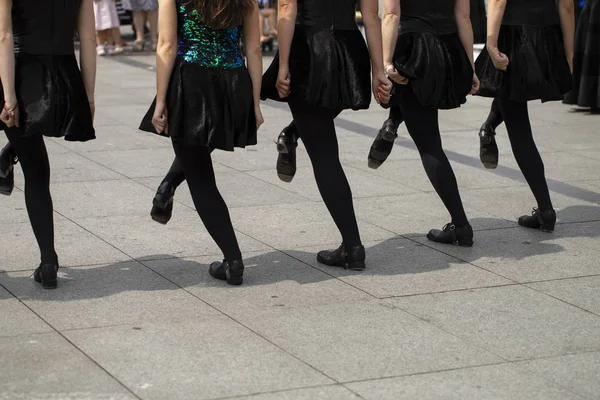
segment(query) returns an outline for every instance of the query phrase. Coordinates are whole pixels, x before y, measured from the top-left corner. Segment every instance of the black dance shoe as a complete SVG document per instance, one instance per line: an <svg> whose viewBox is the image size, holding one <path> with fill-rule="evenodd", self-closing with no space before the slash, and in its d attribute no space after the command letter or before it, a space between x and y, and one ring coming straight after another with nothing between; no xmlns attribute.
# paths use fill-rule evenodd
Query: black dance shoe
<svg viewBox="0 0 600 400"><path fill-rule="evenodd" d="M153 220L159 223L163 224L167 224L171 218L172 214L174 197L175 189L170 183L162 183L159 187L155 196L153 200L153 206L151 210L151 216Z"/></svg>
<svg viewBox="0 0 600 400"><path fill-rule="evenodd" d="M5 177L4 178L0 178L0 194L7 195L5 196L10 196L14 188L14 172L12 169L9 174Z"/></svg>
<svg viewBox="0 0 600 400"><path fill-rule="evenodd" d="M445 244L451 244L463 247L472 247L474 242L473 237L473 230L470 224L459 227L455 226L452 222L444 226L442 230L432 229L427 235L428 239L434 242Z"/></svg>
<svg viewBox="0 0 600 400"><path fill-rule="evenodd" d="M494 169L498 166L499 153L495 137L496 134L493 128L489 127L484 124L481 128L479 132L480 144L480 159L484 166L488 169Z"/></svg>
<svg viewBox="0 0 600 400"><path fill-rule="evenodd" d="M57 271L59 268L59 266L55 264L41 264L34 272L34 280L39 283L42 283L43 288L48 289L55 289L57 286Z"/></svg>
<svg viewBox="0 0 600 400"><path fill-rule="evenodd" d="M364 246L360 245L347 249L343 242L338 249L322 251L317 254L317 262L330 266L342 267L345 269L356 271L361 271L365 269L365 263L366 255Z"/></svg>
<svg viewBox="0 0 600 400"><path fill-rule="evenodd" d="M221 280L225 280L228 284L233 285L240 285L243 283L243 279L244 265L242 260L230 261L225 260L222 262L215 262L210 265L209 270L210 275L215 278Z"/></svg>
<svg viewBox="0 0 600 400"><path fill-rule="evenodd" d="M292 124L282 130L277 140L277 150L279 154L278 157L276 167L279 179L285 182L291 182L296 172L296 149L298 145L298 138L295 127Z"/></svg>
<svg viewBox="0 0 600 400"><path fill-rule="evenodd" d="M528 216L521 216L518 221L518 224L521 226L533 229L538 229L544 232L553 232L555 228L556 222L556 212L552 209L544 211L534 208L532 215Z"/></svg>
<svg viewBox="0 0 600 400"><path fill-rule="evenodd" d="M386 120L375 139L371 147L368 157L368 164L369 168L376 169L380 167L386 160L393 149L394 141L398 137L397 133L398 127L391 118Z"/></svg>

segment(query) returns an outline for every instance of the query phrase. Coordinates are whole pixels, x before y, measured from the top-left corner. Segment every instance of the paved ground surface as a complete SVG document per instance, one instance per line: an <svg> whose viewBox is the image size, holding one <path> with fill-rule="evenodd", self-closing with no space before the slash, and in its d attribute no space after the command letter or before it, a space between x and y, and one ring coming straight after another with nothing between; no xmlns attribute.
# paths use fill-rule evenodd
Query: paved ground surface
<svg viewBox="0 0 600 400"><path fill-rule="evenodd" d="M362 274L318 266L313 255L318 249L337 247L340 239L318 195L305 150L299 149L299 172L291 185L279 182L274 171L276 134L291 119L287 108L269 102L264 105L266 120L257 147L214 156L220 187L229 206L247 262L246 285L234 289L209 278L206 265L220 257L196 214L186 186L177 193L173 221L164 227L149 219L150 201L173 156L169 140L135 130L154 93L153 57L143 55L100 60L97 102L97 140L87 145L48 139L52 162L57 244L62 266L58 291L43 291L30 277L39 257L24 206L22 174L17 172L17 191L9 198L0 198L4 239L0 243L0 399L297 399L599 399L600 391L600 118L559 104L531 104L531 115L561 224L552 235L518 228L515 218L530 211L534 201L511 154L504 128L500 128L501 167L491 172L479 164L477 132L491 102L474 97L462 109L440 113L444 143L459 180L466 208L476 230L476 246L470 249L434 245L423 238L428 229L444 225L450 219L425 176L418 156L404 128L390 159L380 170L368 170L365 155L386 113L382 109L344 113L338 121L341 154L354 194L363 239L368 246L368 269Z"/></svg>

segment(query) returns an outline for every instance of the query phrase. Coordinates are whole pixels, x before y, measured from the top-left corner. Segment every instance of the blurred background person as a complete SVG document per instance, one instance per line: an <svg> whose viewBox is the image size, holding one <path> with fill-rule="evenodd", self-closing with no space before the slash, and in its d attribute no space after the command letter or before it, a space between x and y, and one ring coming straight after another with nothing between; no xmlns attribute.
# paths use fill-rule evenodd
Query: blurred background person
<svg viewBox="0 0 600 400"><path fill-rule="evenodd" d="M94 0L94 8L97 43L97 54L100 56L121 54L123 51L121 44L120 23L116 5L114 0Z"/></svg>
<svg viewBox="0 0 600 400"><path fill-rule="evenodd" d="M277 19L276 0L258 0L258 5L260 10L259 17L259 23L260 37L261 43L269 42L270 41L277 36ZM268 35L265 29L265 22L268 22Z"/></svg>
<svg viewBox="0 0 600 400"><path fill-rule="evenodd" d="M134 51L143 51L146 45L144 35L146 24L149 24L151 37L152 51L156 50L158 39L158 0L122 0L122 5L125 10L132 10L133 21L136 37L133 47Z"/></svg>

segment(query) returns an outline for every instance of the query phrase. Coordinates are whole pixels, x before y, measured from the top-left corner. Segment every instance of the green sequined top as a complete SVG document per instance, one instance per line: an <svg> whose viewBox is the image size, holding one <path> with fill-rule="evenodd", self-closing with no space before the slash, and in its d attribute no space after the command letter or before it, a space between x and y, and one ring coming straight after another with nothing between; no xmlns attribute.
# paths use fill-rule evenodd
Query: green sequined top
<svg viewBox="0 0 600 400"><path fill-rule="evenodd" d="M177 57L187 62L201 65L207 67L228 69L241 67L245 65L240 43L242 30L241 26L224 29L214 29L203 23L201 16L193 6L193 1L187 0L178 0L178 50Z"/></svg>

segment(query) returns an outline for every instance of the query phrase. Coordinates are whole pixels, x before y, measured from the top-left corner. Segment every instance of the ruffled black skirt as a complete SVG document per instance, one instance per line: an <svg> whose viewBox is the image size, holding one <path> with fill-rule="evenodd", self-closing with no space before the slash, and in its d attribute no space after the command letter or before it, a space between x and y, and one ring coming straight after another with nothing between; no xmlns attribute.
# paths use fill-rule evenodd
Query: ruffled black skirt
<svg viewBox="0 0 600 400"><path fill-rule="evenodd" d="M517 26L501 25L498 41L498 49L509 57L509 65L506 73L495 68L485 47L476 61L476 70L481 83L480 89L477 95L488 97L494 97L505 96L514 101L520 101L541 100L542 102L560 100L572 88L572 80L564 50L561 29L559 25L539 26L525 25Z"/></svg>
<svg viewBox="0 0 600 400"><path fill-rule="evenodd" d="M284 99L280 98L275 87L279 66L279 53L274 60L264 75L261 94L261 98L283 101L300 99L310 104L335 110L352 109L368 109L371 99L371 65L368 50L364 39L359 30L319 30L296 26L290 54L291 95Z"/></svg>
<svg viewBox="0 0 600 400"><path fill-rule="evenodd" d="M257 130L251 79L246 67L227 69L205 67L178 59L175 64L170 81L167 96L169 135L174 142L192 146L200 145L232 152L236 146L242 148L257 144ZM157 134L151 122L155 107L155 100L144 117L139 129Z"/></svg>
<svg viewBox="0 0 600 400"><path fill-rule="evenodd" d="M583 107L600 108L600 0L588 0L585 5L581 13L576 33L574 58L573 89L565 98L565 103L570 104L575 104Z"/></svg>
<svg viewBox="0 0 600 400"><path fill-rule="evenodd" d="M472 86L473 68L457 34L450 34L440 35L427 32L422 33L408 33L399 35L394 56L394 66L400 74L409 79L411 87L421 104L427 107L442 109L451 109L456 108L465 103Z"/></svg>
<svg viewBox="0 0 600 400"><path fill-rule="evenodd" d="M69 141L87 141L95 138L95 134L89 102L78 65L74 55L66 55L54 56L18 54L15 59L15 86L20 114L20 124L19 133L24 136L42 135L52 137L63 137ZM4 94L0 84L0 104L4 104ZM5 130L6 126L0 122L0 130Z"/></svg>

